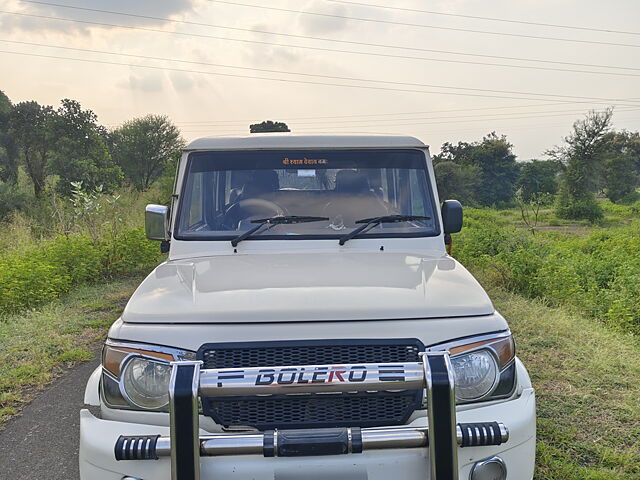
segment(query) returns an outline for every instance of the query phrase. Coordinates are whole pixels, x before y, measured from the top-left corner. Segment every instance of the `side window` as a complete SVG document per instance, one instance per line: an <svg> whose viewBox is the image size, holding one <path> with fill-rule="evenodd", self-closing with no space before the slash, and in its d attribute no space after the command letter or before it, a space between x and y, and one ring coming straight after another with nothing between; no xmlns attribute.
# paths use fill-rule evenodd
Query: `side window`
<svg viewBox="0 0 640 480"><path fill-rule="evenodd" d="M188 226L189 228L204 221L203 210L203 183L204 173L200 172L195 173L191 173L192 181L193 182L189 204Z"/></svg>
<svg viewBox="0 0 640 480"><path fill-rule="evenodd" d="M423 171L415 169L411 169L409 175L410 203L410 214L415 215L420 215L424 216L427 209L426 208L425 201L427 197L427 190L425 182L425 177Z"/></svg>
<svg viewBox="0 0 640 480"><path fill-rule="evenodd" d="M390 204L397 209L398 206L398 201L396 193L397 191L397 180L394 169L382 169L381 182L381 187L383 191L383 200Z"/></svg>

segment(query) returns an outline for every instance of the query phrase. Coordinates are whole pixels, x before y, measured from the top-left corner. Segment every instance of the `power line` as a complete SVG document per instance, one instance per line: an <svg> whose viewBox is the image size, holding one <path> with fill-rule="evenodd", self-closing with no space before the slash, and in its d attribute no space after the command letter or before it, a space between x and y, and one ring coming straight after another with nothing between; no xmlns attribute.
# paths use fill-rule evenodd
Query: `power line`
<svg viewBox="0 0 640 480"><path fill-rule="evenodd" d="M409 121L413 123L405 123L401 125L411 125L426 120L432 120L439 121L453 119L463 119L467 118L474 119L492 119L488 117L503 117L494 120L505 119L509 119L510 116L520 116L524 114L532 118L550 116L556 116L555 114L569 115L583 113L585 109L573 109L571 110L561 110L537 112L521 112L485 113L470 115L460 115L420 118L413 118L397 119L399 118L371 119L329 120L296 122L296 126L305 125L318 126L318 124L327 124L332 125L339 124L363 122L370 122L383 123L379 126L387 126L382 122ZM197 125L187 125L189 128L202 126L203 127L210 126L214 128L221 128L232 127L245 124L247 122L239 123L207 123L203 122ZM284 116L279 116L283 120L289 122L294 119ZM640 109L640 107L628 107L632 110ZM186 125L181 122L173 122L179 125ZM629 109L622 109L616 111L626 111Z"/></svg>
<svg viewBox="0 0 640 480"><path fill-rule="evenodd" d="M453 27L449 27L393 21L333 14L290 9L285 8L242 3L223 0L207 0L215 3L284 12L323 17L357 21L409 27L427 28L463 32L524 38L544 40L603 45L639 48L640 44L633 44L564 38L512 33L500 32Z"/></svg>
<svg viewBox="0 0 640 480"><path fill-rule="evenodd" d="M380 80L355 77L336 76L306 73L238 66L233 65L194 61L163 57L156 57L152 56L131 54L91 49L86 49L12 40L0 39L3 42L17 44L50 48L57 48L67 50L89 53L94 53L152 60L159 61L164 61L238 69L271 73L337 80L341 80L357 82L366 82L379 84L415 87L438 88L449 90L459 90L464 91L496 93L514 95L528 95L532 96L565 98L573 100L601 100L607 102L616 102L625 100L593 97L584 97L578 96L516 91L489 89L485 89L466 87L457 87L445 85L429 84Z"/></svg>
<svg viewBox="0 0 640 480"><path fill-rule="evenodd" d="M240 136L247 135L246 128L242 131L211 133L210 131L196 130L182 130L183 133L192 133L196 136L202 135L206 135L214 137L233 136ZM559 123L551 124L546 122L542 124L522 124L505 126L499 128L510 130L528 128L545 127L566 126L566 123ZM427 130L428 134L440 134L438 135L453 133L458 134L462 132L466 132L477 131L477 128L462 128L458 127L453 130ZM354 134L360 133L365 134L379 133L388 135L389 131L380 130L373 132L370 130L356 131L358 130L349 130L349 133ZM320 133L304 128L298 128L294 126L294 131L301 133ZM625 110L618 110L621 114L628 113L635 113L638 109L629 109ZM352 128L379 128L380 126L372 126L354 127ZM330 133L326 128L322 133ZM632 121L638 118L633 118Z"/></svg>
<svg viewBox="0 0 640 480"><path fill-rule="evenodd" d="M168 67L123 63L90 59L84 59L69 57L0 50L1 53L67 60L154 69L230 77L255 79L273 81L338 87L355 88L414 93L454 95L493 98L537 100L548 100L567 99L567 103L573 103L577 100L583 100L603 102L625 102L625 99L616 99L596 97L584 97L580 96L499 90L447 86L423 84L412 84L416 86L423 86L431 88L439 88L451 90L461 90L475 92L504 93L510 95L528 95L532 97L544 97L539 99L533 98L493 95L485 95L472 93L432 91L394 88L366 85L339 84L326 82L318 82L303 80L252 76L228 73L179 69ZM389 82L370 80L365 81L390 84L400 84L404 82ZM171 59L153 57L146 57L150 59L174 61ZM281 74L298 75L302 74L280 71ZM92 51L92 52L112 54L117 55L117 53L109 52ZM230 67L237 68L249 69L249 67ZM338 79L347 77L332 77ZM124 56L129 54L121 54Z"/></svg>
<svg viewBox="0 0 640 480"><path fill-rule="evenodd" d="M635 35L640 35L640 32L627 31L589 27L561 24L537 22L491 17L478 16L472 15L451 13L401 7L393 7L385 5L372 4L360 2L341 0L324 0L333 3L337 3L341 4L363 6L391 10L404 11L416 13L423 13L442 16L454 17L481 20L510 23L526 25L549 27L608 33Z"/></svg>
<svg viewBox="0 0 640 480"><path fill-rule="evenodd" d="M295 34L256 29L233 27L215 24L182 20L123 12L111 10L99 9L32 0L18 0L24 3L28 3L51 6L76 10L110 14L172 23L199 26L245 32L280 36L303 39L364 46L405 50L453 55L521 61L562 65L640 71L640 68L572 62L568 62L528 58L481 54L415 47L346 40ZM445 59L438 59L424 58L425 60L438 61L448 61ZM511 65L496 64L500 66L513 66ZM421 58L419 57L400 57L404 58ZM65 20L73 21L68 19L59 19Z"/></svg>
<svg viewBox="0 0 640 480"><path fill-rule="evenodd" d="M352 54L379 57L429 61L489 66L509 67L511 68L558 71L578 73L599 74L627 76L639 76L634 74L587 71L567 69L560 69L549 67L539 67L524 65L518 65L502 64L483 62L476 62L461 60L446 59L388 54L376 52L366 52L318 47L254 40L231 38L213 35L172 31L143 27L82 20L59 17L13 12L0 10L0 13L22 16L77 23L145 31L182 36L215 39L225 41L256 44L290 48L294 48L328 52Z"/></svg>
<svg viewBox="0 0 640 480"><path fill-rule="evenodd" d="M555 102L544 104L536 104L505 106L482 107L458 109L403 112L388 112L361 114L318 116L292 117L288 115L271 115L271 117L278 118L285 118L289 121L298 120L331 119L354 118L368 117L420 115L436 113L464 112L471 111L476 111L499 110L515 108L529 108L534 107L536 108L550 106L565 105L565 102ZM176 124L197 126L199 124L206 124L213 125L222 123L226 125L239 124L243 124L256 121L257 117L243 119L227 120L175 121ZM587 104L592 102L583 102ZM574 102L577 104L582 102Z"/></svg>
<svg viewBox="0 0 640 480"><path fill-rule="evenodd" d="M536 118L547 118L572 116L583 111L567 111L567 112L536 115L523 115L506 118L491 118L491 115L480 118L466 119L459 117L449 117L451 120L433 119L428 122L419 122L401 123L378 125L370 125L366 124L349 126L346 128L388 128L410 126L432 125L465 123L506 121L527 119ZM296 130L303 129L306 131L326 131L328 127L324 127L315 125L307 126L296 124ZM205 132L213 129L203 127L196 129L190 127L184 130L192 132ZM635 108L628 108L619 112L632 112L639 111L640 107ZM510 115L517 115L515 112Z"/></svg>
<svg viewBox="0 0 640 480"><path fill-rule="evenodd" d="M568 102L554 102L552 103L504 106L482 107L458 109L437 110L405 112L389 112L362 114L319 116L292 117L288 115L269 115L275 118L283 118L288 121L299 120L332 119L352 118L361 117L369 117L420 115L439 113L466 112L471 111L483 111L500 110L516 108L537 108L551 106L566 105ZM228 120L180 121L176 121L175 124L197 126L198 124L228 126L233 126L233 124L244 124L248 122L258 121L258 117L244 119ZM593 104L593 102L571 102L577 104L583 103L586 104ZM630 100L640 100L640 98L627 99ZM544 112L529 112L532 113L546 113Z"/></svg>

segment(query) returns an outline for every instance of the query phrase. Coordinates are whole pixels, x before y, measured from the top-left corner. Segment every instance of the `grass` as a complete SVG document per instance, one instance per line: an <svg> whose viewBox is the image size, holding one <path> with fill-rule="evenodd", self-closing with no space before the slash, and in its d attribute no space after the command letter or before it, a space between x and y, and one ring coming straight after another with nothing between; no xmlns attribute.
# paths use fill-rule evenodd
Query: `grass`
<svg viewBox="0 0 640 480"><path fill-rule="evenodd" d="M517 342L518 354L528 368L537 393L538 409L538 443L536 480L617 480L640 479L640 350L637 338L610 330L596 321L570 313L560 308L550 308L542 301L527 299L500 289L490 288L490 293L498 310L508 319Z"/></svg>
<svg viewBox="0 0 640 480"><path fill-rule="evenodd" d="M39 310L3 318L0 322L0 427L37 393L65 369L83 361L92 359L109 326L118 317L127 301L142 278L140 274L131 277L108 283L80 287L58 301L51 303Z"/></svg>
<svg viewBox="0 0 640 480"><path fill-rule="evenodd" d="M530 372L538 397L538 439L537 480L616 480L640 478L640 345L637 338L613 331L598 322L569 312L561 308L551 308L540 300L531 300L495 287L488 288L496 306L509 321L517 341L518 353ZM103 338L108 327L119 314L140 279L136 277L106 284L80 288L62 301L51 304L39 311L11 318L0 325L0 425L19 410L36 392L50 382L65 368L93 357L97 342Z"/></svg>
<svg viewBox="0 0 640 480"><path fill-rule="evenodd" d="M579 314L566 305L552 308L544 300L529 299L494 286L487 275L477 271L484 280L495 305L508 320L516 338L519 356L526 364L537 392L538 408L538 443L536 480L640 480L640 338L608 328L605 323ZM93 358L97 345L141 279L139 275L131 278L79 288L65 297L38 310L0 320L0 426L35 394L69 366ZM549 208L542 212L540 227L556 229L564 235L581 235L603 227L622 227L638 215L633 208L605 204L605 219L602 225L595 227L583 222L569 222L557 219ZM500 224L514 225L525 229L518 209L498 211Z"/></svg>

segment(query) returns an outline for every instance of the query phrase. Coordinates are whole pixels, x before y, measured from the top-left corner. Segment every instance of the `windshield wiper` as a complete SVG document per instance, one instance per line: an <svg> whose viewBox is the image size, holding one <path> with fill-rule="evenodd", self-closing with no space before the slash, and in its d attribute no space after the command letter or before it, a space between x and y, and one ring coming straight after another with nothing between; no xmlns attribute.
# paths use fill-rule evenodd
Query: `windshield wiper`
<svg viewBox="0 0 640 480"><path fill-rule="evenodd" d="M411 215L389 215L377 217L369 218L358 220L354 223L363 224L339 239L339 244L344 245L349 240L363 233L364 233L378 225L384 223L394 223L418 220L430 220L432 217Z"/></svg>
<svg viewBox="0 0 640 480"><path fill-rule="evenodd" d="M235 247L242 241L252 236L267 224L269 226L263 231L267 231L276 225L287 224L305 223L309 222L328 221L329 217L307 216L296 216L292 215L290 216L276 216L267 218L252 220L251 223L256 223L257 225L249 230L231 240L232 247Z"/></svg>

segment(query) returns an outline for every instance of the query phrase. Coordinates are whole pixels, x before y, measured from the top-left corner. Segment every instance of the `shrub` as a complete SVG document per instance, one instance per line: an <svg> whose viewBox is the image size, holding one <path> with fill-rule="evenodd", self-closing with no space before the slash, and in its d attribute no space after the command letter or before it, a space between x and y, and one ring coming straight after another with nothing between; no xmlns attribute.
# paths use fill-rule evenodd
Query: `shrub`
<svg viewBox="0 0 640 480"><path fill-rule="evenodd" d="M571 307L591 317L601 319L611 326L638 334L640 330L640 221L627 226L596 230L587 236L574 236L552 232L542 232L532 236L508 226L501 225L497 213L481 211L471 211L455 250L456 257L472 270L480 271L500 286L529 297L541 297L553 304L560 304Z"/></svg>
<svg viewBox="0 0 640 480"><path fill-rule="evenodd" d="M41 256L45 262L61 270L69 277L72 284L77 284L96 280L101 271L100 252L88 237L80 235L76 236L58 237L46 244L42 250Z"/></svg>
<svg viewBox="0 0 640 480"><path fill-rule="evenodd" d="M160 261L160 256L158 243L146 239L143 229L131 229L116 236L110 244L102 244L104 270L105 274L112 275L120 275L130 273L156 265Z"/></svg>
<svg viewBox="0 0 640 480"><path fill-rule="evenodd" d="M28 200L27 195L16 187L12 185L0 182L0 222L6 219L15 211L25 210L27 206Z"/></svg>
<svg viewBox="0 0 640 480"><path fill-rule="evenodd" d="M13 313L32 308L57 298L61 294L67 292L71 284L69 276L64 274L60 269L44 261L32 250L18 254L12 254L4 255L0 260L0 312Z"/></svg>
<svg viewBox="0 0 640 480"><path fill-rule="evenodd" d="M558 197L556 208L556 215L560 218L578 220L582 219L587 220L592 223L597 223L603 219L603 211L593 195L588 194L578 198L571 197L562 191Z"/></svg>
<svg viewBox="0 0 640 480"><path fill-rule="evenodd" d="M80 235L58 236L37 246L13 251L0 255L0 313L16 313L22 310L33 308L53 300L65 293L74 285L95 281L107 276L128 274L155 266L159 260L158 245L146 239L141 229L131 229L95 243L88 236Z"/></svg>

